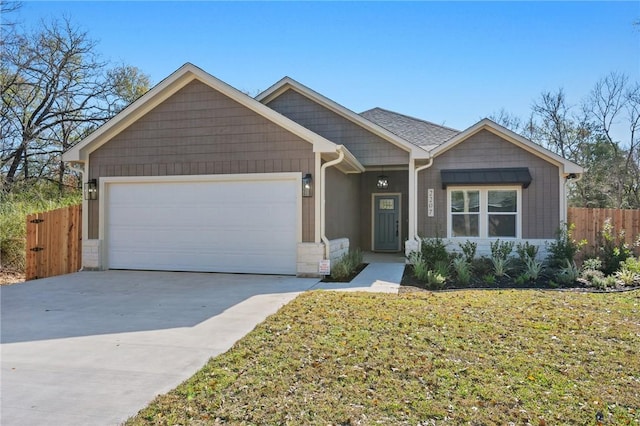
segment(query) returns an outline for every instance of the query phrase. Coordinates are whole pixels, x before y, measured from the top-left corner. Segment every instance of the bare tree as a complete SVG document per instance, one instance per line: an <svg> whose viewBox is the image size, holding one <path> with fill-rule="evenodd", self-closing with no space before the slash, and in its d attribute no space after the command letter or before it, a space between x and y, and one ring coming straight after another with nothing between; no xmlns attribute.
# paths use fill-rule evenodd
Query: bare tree
<svg viewBox="0 0 640 426"><path fill-rule="evenodd" d="M22 6L22 2L16 1L2 1L0 4L0 26L3 31L3 36L1 41L0 39L0 43L4 43L7 39L7 35L14 29L16 25L16 21L10 19L11 15L19 10Z"/></svg>
<svg viewBox="0 0 640 426"><path fill-rule="evenodd" d="M626 75L618 73L611 73L596 83L584 108L604 140L611 148L615 156L622 158L611 171L616 180L616 207L640 207L640 180L639 149L640 140L639 136L640 128L640 86L639 82L631 83ZM624 129L625 140L619 140L615 135L616 129Z"/></svg>
<svg viewBox="0 0 640 426"><path fill-rule="evenodd" d="M535 127L533 114L531 114L527 120L523 120L519 117L502 108L501 110L489 116L490 119L500 125L514 132L519 134L528 139L533 140L535 131Z"/></svg>
<svg viewBox="0 0 640 426"><path fill-rule="evenodd" d="M572 186L571 202L575 205L590 207L640 208L640 84L629 80L624 74L611 73L596 83L588 98L578 107L569 104L562 88L555 92L545 92L532 104L532 112L527 122L502 110L490 118L508 128L562 156L583 166L587 169L583 178Z"/></svg>
<svg viewBox="0 0 640 426"><path fill-rule="evenodd" d="M0 146L0 171L5 189L9 189L19 179L47 179L55 181L62 186L66 170L60 159L61 153L76 143L88 132L115 114L118 109L131 100L130 93L124 99L122 87L127 87L138 96L148 90L149 79L136 68L130 67L135 73L113 70L107 71L107 64L100 60L96 52L96 45L86 33L75 28L67 18L61 21L43 22L38 30L31 34L16 35L15 43L7 46L0 54L0 79L2 118L2 142Z"/></svg>
<svg viewBox="0 0 640 426"><path fill-rule="evenodd" d="M539 100L535 101L532 107L531 132L531 139L537 142L566 159L576 160L582 144L589 142L592 135L592 129L585 114L578 115L573 106L568 104L563 89L560 89L556 92L543 92Z"/></svg>

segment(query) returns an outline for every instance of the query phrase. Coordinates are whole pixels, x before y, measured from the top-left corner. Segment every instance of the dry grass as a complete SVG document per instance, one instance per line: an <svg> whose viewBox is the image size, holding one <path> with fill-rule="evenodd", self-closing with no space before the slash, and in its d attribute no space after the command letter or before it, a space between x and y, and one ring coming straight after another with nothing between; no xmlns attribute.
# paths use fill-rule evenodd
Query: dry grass
<svg viewBox="0 0 640 426"><path fill-rule="evenodd" d="M640 292L601 294L509 290L505 291L474 291L393 295L322 292L305 293L267 320L225 354L210 361L199 373L168 394L161 396L126 424L276 424L307 425L404 424L417 425L440 424L520 424L547 425L567 424L594 425L599 412L607 424L639 424L640 410Z"/></svg>
<svg viewBox="0 0 640 426"><path fill-rule="evenodd" d="M25 277L24 273L20 272L0 269L0 285L9 285L23 282L25 281Z"/></svg>

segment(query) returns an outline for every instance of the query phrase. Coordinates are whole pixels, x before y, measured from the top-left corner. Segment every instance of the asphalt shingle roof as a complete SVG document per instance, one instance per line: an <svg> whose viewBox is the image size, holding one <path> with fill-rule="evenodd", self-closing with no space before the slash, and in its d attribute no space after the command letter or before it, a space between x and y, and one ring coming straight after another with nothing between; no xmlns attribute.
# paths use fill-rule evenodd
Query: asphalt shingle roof
<svg viewBox="0 0 640 426"><path fill-rule="evenodd" d="M435 148L459 133L460 131L419 119L380 108L375 108L359 113L359 115L398 136L413 144L428 150Z"/></svg>

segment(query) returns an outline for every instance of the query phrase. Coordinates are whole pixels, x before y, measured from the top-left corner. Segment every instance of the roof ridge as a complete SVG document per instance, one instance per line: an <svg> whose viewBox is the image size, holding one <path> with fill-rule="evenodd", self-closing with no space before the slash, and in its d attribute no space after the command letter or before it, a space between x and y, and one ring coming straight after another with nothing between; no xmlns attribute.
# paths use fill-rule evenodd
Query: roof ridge
<svg viewBox="0 0 640 426"><path fill-rule="evenodd" d="M361 112L360 115L369 112L376 110L380 110L385 112L394 114L408 118L417 121L423 122L423 123L439 127L456 132L460 132L460 130L456 129L446 126L442 125L423 119L412 116L383 108L379 107L375 107L368 110Z"/></svg>

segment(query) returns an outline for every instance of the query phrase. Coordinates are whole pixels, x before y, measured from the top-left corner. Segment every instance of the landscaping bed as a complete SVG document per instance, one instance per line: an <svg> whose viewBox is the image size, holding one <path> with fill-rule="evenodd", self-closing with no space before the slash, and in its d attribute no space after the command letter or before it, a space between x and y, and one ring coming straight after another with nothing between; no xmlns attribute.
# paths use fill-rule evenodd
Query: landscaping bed
<svg viewBox="0 0 640 426"><path fill-rule="evenodd" d="M344 254L342 257L332 264L331 269L331 275L325 276L322 282L332 283L335 282L340 282L342 283L349 282L359 274L368 264L363 262L363 254L361 250L357 249Z"/></svg>
<svg viewBox="0 0 640 426"><path fill-rule="evenodd" d="M445 281L437 290L483 289L570 289L586 291L587 290L594 290L588 284L580 280L570 284L559 284L552 282L546 277L541 277L536 280L526 280L517 282L511 277L505 276L494 281L496 282L488 283L480 279L475 280L466 285L454 280ZM415 276L412 265L407 265L404 271L399 292L424 291L431 291L435 290L434 288Z"/></svg>
<svg viewBox="0 0 640 426"><path fill-rule="evenodd" d="M546 258L539 256L540 247L524 242L493 240L490 244L490 255L477 256L477 243L470 240L458 243L457 247L451 247L440 238L423 239L419 250L408 255L409 264L405 269L401 284L401 292L421 290L484 289L570 289L586 291L612 291L640 289L640 259L633 250L638 247L630 247L624 241L624 233L616 235L606 222L601 234L600 249L595 253L580 253L587 242L573 240L571 227L565 226L558 231L556 240L546 245ZM580 265L576 262L579 252L581 260Z"/></svg>

